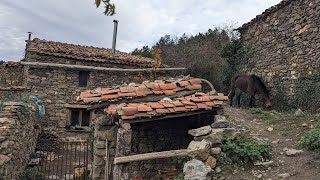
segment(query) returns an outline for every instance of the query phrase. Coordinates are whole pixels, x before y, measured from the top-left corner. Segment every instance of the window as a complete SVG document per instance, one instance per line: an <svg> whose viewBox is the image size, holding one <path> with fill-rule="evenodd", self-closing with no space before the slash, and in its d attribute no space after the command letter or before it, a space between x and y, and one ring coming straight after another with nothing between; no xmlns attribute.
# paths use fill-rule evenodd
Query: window
<svg viewBox="0 0 320 180"><path fill-rule="evenodd" d="M89 128L91 125L91 117L92 113L91 111L83 110L69 110L71 111L70 116L70 125L69 129L76 130L89 130Z"/></svg>
<svg viewBox="0 0 320 180"><path fill-rule="evenodd" d="M79 87L86 87L87 85L87 84L89 77L90 72L86 71L79 71Z"/></svg>

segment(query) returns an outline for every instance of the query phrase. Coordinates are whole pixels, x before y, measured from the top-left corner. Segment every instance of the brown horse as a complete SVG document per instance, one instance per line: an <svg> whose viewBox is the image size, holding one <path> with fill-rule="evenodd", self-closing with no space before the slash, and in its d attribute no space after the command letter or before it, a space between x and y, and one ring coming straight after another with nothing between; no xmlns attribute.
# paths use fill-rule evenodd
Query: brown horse
<svg viewBox="0 0 320 180"><path fill-rule="evenodd" d="M266 107L271 107L271 103L268 89L267 88L259 77L253 74L254 75L237 75L232 78L231 83L231 92L229 93L230 105L232 107L234 95L235 96L236 94L237 98L238 105L240 108L240 99L241 95L243 92L251 94L250 103L249 105L251 109L255 104L255 96L257 93L263 95L264 99L264 103Z"/></svg>

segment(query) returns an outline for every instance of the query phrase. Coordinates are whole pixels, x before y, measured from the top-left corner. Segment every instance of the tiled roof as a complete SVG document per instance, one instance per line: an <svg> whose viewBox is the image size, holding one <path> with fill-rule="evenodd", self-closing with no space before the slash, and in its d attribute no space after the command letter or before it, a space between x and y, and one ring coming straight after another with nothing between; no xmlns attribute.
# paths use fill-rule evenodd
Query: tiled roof
<svg viewBox="0 0 320 180"><path fill-rule="evenodd" d="M154 60L150 58L146 58L144 57L131 55L127 53L118 51L112 54L112 49L105 48L101 48L90 46L77 45L51 41L43 40L37 39L39 38L34 38L29 44L28 51L33 51L42 54L50 55L59 57L63 57L76 59L90 61L101 62L105 62L119 64L125 64L139 66L147 67L151 67Z"/></svg>
<svg viewBox="0 0 320 180"><path fill-rule="evenodd" d="M240 30L248 28L250 25L265 18L269 15L288 5L293 2L297 0L282 0L281 2L276 5L273 6L265 10L262 14L258 15L253 19L249 22L244 24L239 28L236 30Z"/></svg>
<svg viewBox="0 0 320 180"><path fill-rule="evenodd" d="M111 88L98 88L94 90L87 90L81 93L79 97L78 96L78 101L88 104L91 103L95 103L104 101L115 102L124 99L140 98L145 96L152 95L156 95L154 96L161 95L170 96L182 91L188 91L192 92L197 91L201 91L202 85L201 79L186 77L180 79L166 80L158 80L154 82L150 82L146 81L141 84L136 84L132 83L128 85L122 86L118 86Z"/></svg>
<svg viewBox="0 0 320 180"><path fill-rule="evenodd" d="M112 104L103 111L111 115L119 115L122 120L128 120L143 118L149 118L166 115L177 113L182 113L194 111L206 110L210 110L216 107L221 107L224 101L228 100L228 97L223 95L221 92L215 95L211 95L203 93L195 93L195 94L188 96L176 98L172 100L167 99L165 100L161 100L157 102L148 102L120 104L116 105L117 104Z"/></svg>

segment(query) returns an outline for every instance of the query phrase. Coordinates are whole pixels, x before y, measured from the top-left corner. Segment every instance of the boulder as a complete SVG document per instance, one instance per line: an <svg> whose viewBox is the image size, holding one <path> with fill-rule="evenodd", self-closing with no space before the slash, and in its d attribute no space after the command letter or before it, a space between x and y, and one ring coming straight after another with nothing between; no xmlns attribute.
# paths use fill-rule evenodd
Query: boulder
<svg viewBox="0 0 320 180"><path fill-rule="evenodd" d="M188 155L193 158L205 161L208 158L210 149L212 144L209 142L205 140L201 140L203 141L191 141L187 149L188 151Z"/></svg>
<svg viewBox="0 0 320 180"><path fill-rule="evenodd" d="M223 129L212 129L212 131L209 135L197 137L194 138L194 140L199 141L205 140L213 144L220 143L221 143L222 139L223 139L223 135L224 131Z"/></svg>
<svg viewBox="0 0 320 180"><path fill-rule="evenodd" d="M216 167L217 163L217 161L214 157L210 156L209 156L206 161L205 164L205 165L209 166L213 169Z"/></svg>
<svg viewBox="0 0 320 180"><path fill-rule="evenodd" d="M212 130L210 126L203 126L205 127L201 127L196 129L192 129L188 131L188 135L189 134L195 137L206 135L209 135L207 134L211 133Z"/></svg>
<svg viewBox="0 0 320 180"><path fill-rule="evenodd" d="M213 171L212 170L209 166L207 166L201 161L195 159L191 159L193 160L186 162L183 168L184 178L186 180L211 180L211 176Z"/></svg>
<svg viewBox="0 0 320 180"><path fill-rule="evenodd" d="M211 124L211 127L214 128L225 128L229 126L229 122L227 121L225 116L219 115L215 115L214 118L214 123Z"/></svg>
<svg viewBox="0 0 320 180"><path fill-rule="evenodd" d="M210 151L211 156L212 155L216 155L220 154L222 150L221 149L220 147L214 147L216 148L211 148Z"/></svg>

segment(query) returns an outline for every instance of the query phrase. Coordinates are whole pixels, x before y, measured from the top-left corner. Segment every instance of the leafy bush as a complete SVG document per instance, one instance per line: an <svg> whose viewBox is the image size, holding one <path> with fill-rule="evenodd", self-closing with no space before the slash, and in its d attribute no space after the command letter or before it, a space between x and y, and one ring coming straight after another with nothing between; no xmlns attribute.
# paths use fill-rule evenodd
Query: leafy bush
<svg viewBox="0 0 320 180"><path fill-rule="evenodd" d="M271 156L270 152L272 151L272 147L270 142L268 141L262 141L260 142L253 138L243 133L239 135L233 140L226 140L224 144L222 146L223 151L218 158L219 165L220 164L236 164L241 165L255 162L256 161L263 158L268 158Z"/></svg>
<svg viewBox="0 0 320 180"><path fill-rule="evenodd" d="M304 136L302 140L302 144L306 146L309 150L313 150L319 152L320 152L320 128L318 127L316 128L311 130Z"/></svg>
<svg viewBox="0 0 320 180"><path fill-rule="evenodd" d="M34 167L30 167L26 168L24 172L19 176L19 180L31 180L40 179L44 179L44 173L40 167L36 166Z"/></svg>

